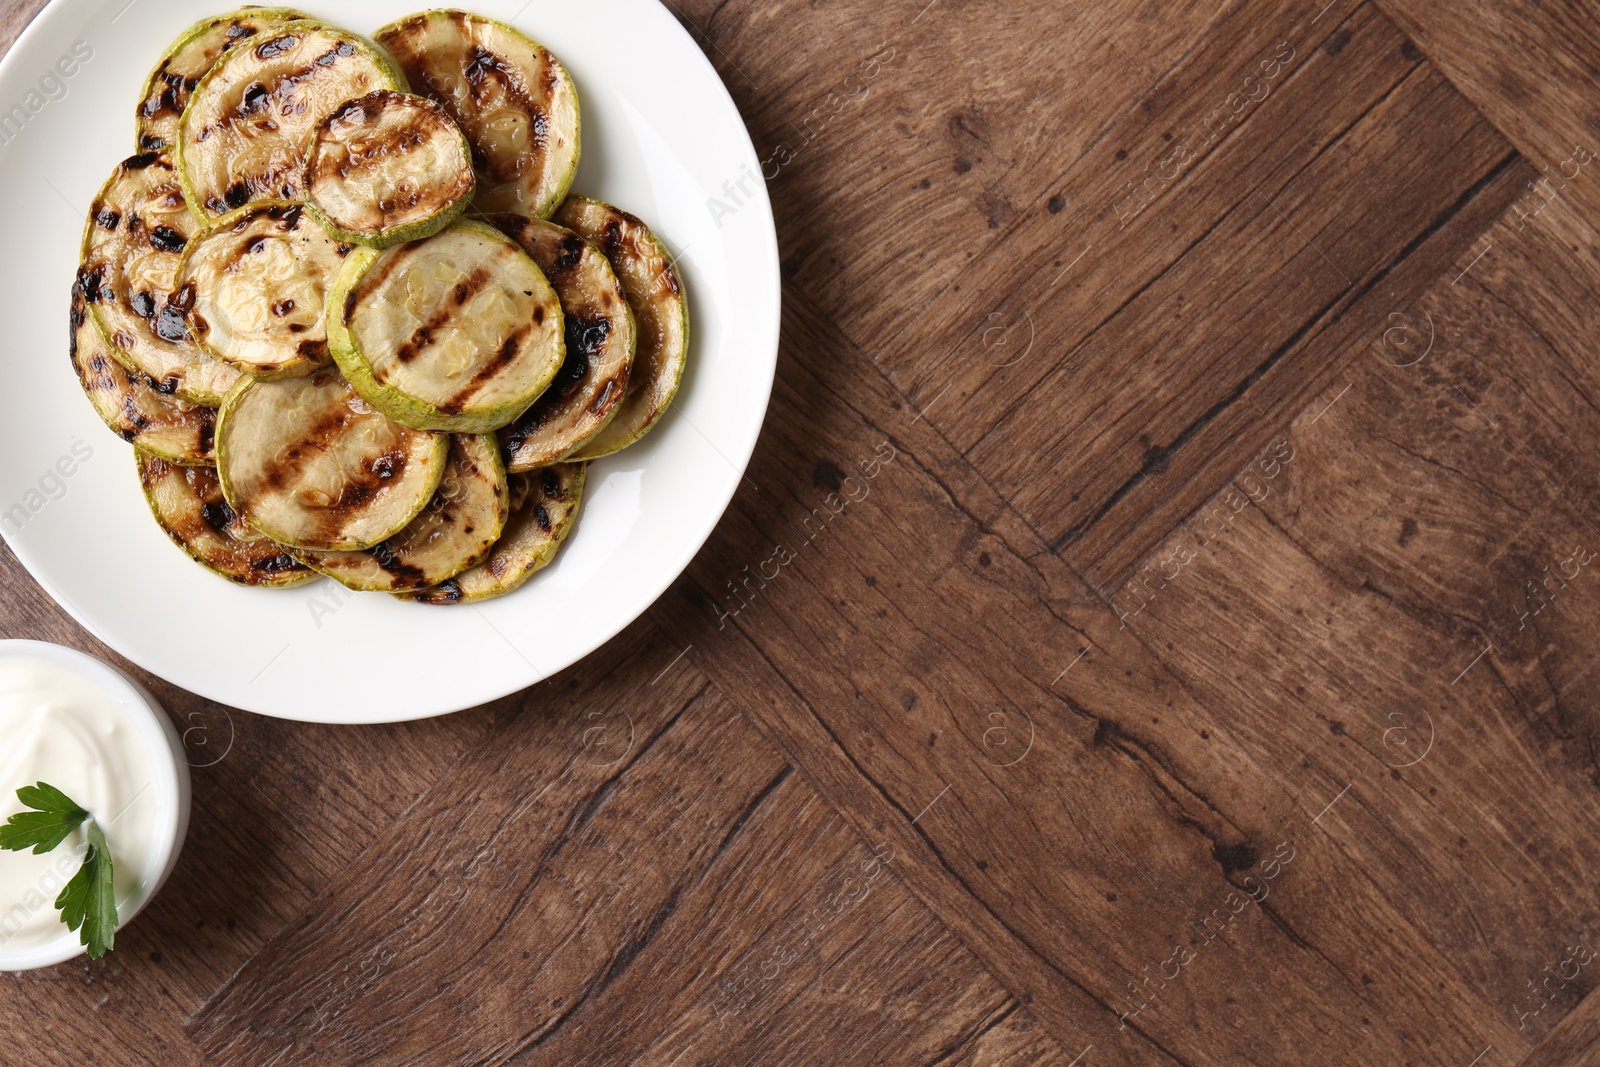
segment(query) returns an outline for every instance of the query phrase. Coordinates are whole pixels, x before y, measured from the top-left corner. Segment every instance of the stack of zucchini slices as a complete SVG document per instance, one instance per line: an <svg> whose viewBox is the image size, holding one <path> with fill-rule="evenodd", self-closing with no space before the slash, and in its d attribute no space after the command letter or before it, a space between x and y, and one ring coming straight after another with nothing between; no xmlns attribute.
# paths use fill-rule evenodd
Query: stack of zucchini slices
<svg viewBox="0 0 1600 1067"><path fill-rule="evenodd" d="M571 77L550 52L507 25L461 11L426 11L395 22L368 39L285 8L250 8L201 21L179 37L151 73L137 106L137 154L119 163L91 207L71 299L71 362L91 403L110 429L133 445L142 487L157 522L195 561L230 580L252 586L292 586L326 575L348 586L432 604L477 602L513 591L552 560L575 525L588 463L640 440L666 412L685 370L689 329L684 284L664 246L639 219L600 201L568 193L581 155L579 104Z"/></svg>

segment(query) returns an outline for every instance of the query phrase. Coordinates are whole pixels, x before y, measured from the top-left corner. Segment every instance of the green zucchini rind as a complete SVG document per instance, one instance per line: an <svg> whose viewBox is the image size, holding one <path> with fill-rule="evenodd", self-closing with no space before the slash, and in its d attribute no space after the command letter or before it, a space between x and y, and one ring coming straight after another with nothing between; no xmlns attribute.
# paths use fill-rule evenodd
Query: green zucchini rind
<svg viewBox="0 0 1600 1067"><path fill-rule="evenodd" d="M307 377L267 381L247 378L226 398L219 416L216 447L219 473L229 507L262 532L291 548L350 550L369 548L400 532L428 503L438 488L447 460L450 438L399 425L368 406L331 367Z"/></svg>
<svg viewBox="0 0 1600 1067"><path fill-rule="evenodd" d="M295 552L300 561L354 590L392 592L426 588L450 579L485 559L500 536L509 514L509 492L496 441L491 435L453 435L445 474L429 505L398 534L363 552Z"/></svg>
<svg viewBox="0 0 1600 1067"><path fill-rule="evenodd" d="M145 374L162 390L199 403L215 406L240 377L238 371L209 357L192 341L181 309L171 302L175 271L188 238L196 227L173 166L163 156L142 153L122 162L96 197L85 226L77 283L97 324L112 347L112 354L129 369Z"/></svg>
<svg viewBox="0 0 1600 1067"><path fill-rule="evenodd" d="M252 39L246 46L230 49L196 87L181 120L176 159L191 208L201 217L215 217L260 199L302 199L306 164L314 130L333 111L351 99L378 89L405 90L405 77L381 49L360 36L311 20L287 22Z"/></svg>
<svg viewBox="0 0 1600 1067"><path fill-rule="evenodd" d="M74 284L71 299L71 335L69 353L76 374L95 411L115 434L150 454L182 465L211 465L214 461L215 410L162 393L146 375L126 369L110 355L109 347L91 319L81 292Z"/></svg>
<svg viewBox="0 0 1600 1067"><path fill-rule="evenodd" d="M139 152L159 152L175 147L181 115L200 79L213 68L224 52L250 37L288 21L307 18L304 14L287 9L246 8L229 14L204 19L185 30L172 44L148 77L136 114L137 147Z"/></svg>
<svg viewBox="0 0 1600 1067"><path fill-rule="evenodd" d="M585 486L586 464L565 463L509 476L511 513L500 539L486 561L432 588L396 595L430 604L454 604L479 602L511 593L551 562L573 530Z"/></svg>
<svg viewBox="0 0 1600 1067"><path fill-rule="evenodd" d="M207 353L257 377L304 376L328 361L325 298L352 247L329 236L306 212L305 205L288 201L267 201L246 206L217 219L192 237L177 269L175 303L184 310L192 337Z"/></svg>
<svg viewBox="0 0 1600 1067"><path fill-rule="evenodd" d="M513 423L499 432L509 471L524 471L556 462L598 436L620 409L635 352L635 327L632 313L615 273L604 255L581 236L555 224L508 213L491 216L486 220L520 244L551 282L563 309L566 357L561 369L544 394Z"/></svg>
<svg viewBox="0 0 1600 1067"><path fill-rule="evenodd" d="M342 241L378 248L425 238L445 228L464 212L477 188L469 147L464 134L441 106L425 97L381 90L347 103L330 114L315 132L307 173L307 205L324 227Z"/></svg>
<svg viewBox="0 0 1600 1067"><path fill-rule="evenodd" d="M546 219L565 198L577 169L582 144L578 94L566 69L549 51L506 24L454 9L417 13L379 30L375 38L395 56L415 91L433 97L451 113L471 142L479 183L475 206L482 212L512 211Z"/></svg>
<svg viewBox="0 0 1600 1067"><path fill-rule="evenodd" d="M511 422L535 401L552 380L564 360L563 319L558 299L540 270L515 241L483 223L465 220L427 239L378 251L361 248L351 254L329 298L329 344L341 371L368 403L397 421L421 429L467 433L491 432Z"/></svg>
<svg viewBox="0 0 1600 1067"><path fill-rule="evenodd" d="M181 466L135 448L141 486L154 517L174 542L204 567L232 581L249 586L289 587L313 580L319 576L289 556L282 547L241 520L225 500L215 468L208 466Z"/></svg>
<svg viewBox="0 0 1600 1067"><path fill-rule="evenodd" d="M663 415L679 388L688 357L690 332L688 303L682 280L665 247L641 220L604 202L575 195L565 202L553 220L594 242L602 250L616 272L635 317L637 332L635 359L620 410L599 435L568 458L588 461L615 453L641 439Z"/></svg>

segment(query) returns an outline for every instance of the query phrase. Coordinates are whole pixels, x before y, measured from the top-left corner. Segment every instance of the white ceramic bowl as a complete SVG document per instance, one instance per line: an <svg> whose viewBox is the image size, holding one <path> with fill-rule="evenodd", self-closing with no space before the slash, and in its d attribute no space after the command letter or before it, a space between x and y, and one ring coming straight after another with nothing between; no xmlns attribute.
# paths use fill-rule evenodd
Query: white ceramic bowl
<svg viewBox="0 0 1600 1067"><path fill-rule="evenodd" d="M139 875L139 885L132 898L118 901L119 933L158 891L175 866L186 833L191 807L190 770L179 734L153 695L123 672L86 653L55 644L26 640L0 640L0 657L25 657L45 660L60 665L107 692L120 705L136 737L147 751L157 805L152 842ZM78 934L62 926L59 938L15 950L0 944L0 971L19 971L57 964L85 953ZM0 789L13 790L26 783L0 783ZM0 852L0 863L11 854Z"/></svg>

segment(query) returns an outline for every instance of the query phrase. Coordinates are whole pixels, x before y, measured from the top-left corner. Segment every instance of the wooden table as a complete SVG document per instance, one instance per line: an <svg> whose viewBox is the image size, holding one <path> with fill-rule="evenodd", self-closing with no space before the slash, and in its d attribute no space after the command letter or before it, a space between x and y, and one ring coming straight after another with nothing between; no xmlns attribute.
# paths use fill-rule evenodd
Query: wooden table
<svg viewBox="0 0 1600 1067"><path fill-rule="evenodd" d="M104 960L3 979L0 1061L25 1064L532 1064L1591 1065L1600 1062L1599 680L1594 673L1600 599L1600 303L1600 35L1592 5L1354 0L904 2L668 0L732 89L765 163L784 250L785 334L772 410L745 487L699 559L649 614L590 660L514 699L432 723L344 730L257 719L150 681L191 740L196 804L187 849L168 887ZM5 555L0 634L53 639L105 654ZM13 33L38 0L7 0Z"/></svg>

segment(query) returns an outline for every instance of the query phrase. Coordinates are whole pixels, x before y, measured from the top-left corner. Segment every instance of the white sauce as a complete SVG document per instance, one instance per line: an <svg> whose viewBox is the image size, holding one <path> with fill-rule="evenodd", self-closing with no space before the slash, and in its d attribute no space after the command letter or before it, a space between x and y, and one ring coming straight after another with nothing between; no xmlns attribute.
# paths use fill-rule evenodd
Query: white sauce
<svg viewBox="0 0 1600 1067"><path fill-rule="evenodd" d="M25 808L16 797L16 788L42 781L56 787L93 814L106 837L114 862L114 879L119 911L126 915L131 898L138 894L152 848L157 802L149 751L129 713L114 695L53 661L25 656L0 656L0 821ZM79 868L88 839L82 826L49 853L0 851L0 949L26 949L70 935L53 904L57 895Z"/></svg>

